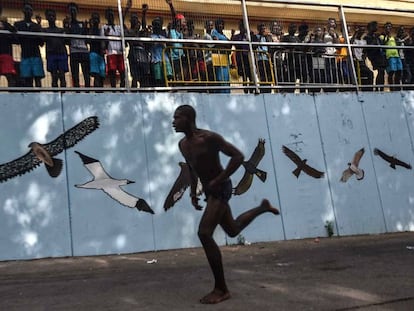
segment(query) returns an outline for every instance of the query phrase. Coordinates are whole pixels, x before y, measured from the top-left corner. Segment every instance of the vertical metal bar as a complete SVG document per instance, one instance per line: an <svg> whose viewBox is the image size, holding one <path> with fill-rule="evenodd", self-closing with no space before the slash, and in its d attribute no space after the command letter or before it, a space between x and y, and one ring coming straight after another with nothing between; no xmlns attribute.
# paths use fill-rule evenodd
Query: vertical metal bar
<svg viewBox="0 0 414 311"><path fill-rule="evenodd" d="M356 86L356 90L359 94L360 90L360 86L359 86L355 67L353 55L353 52L351 48L350 42L347 25L343 7L342 5L339 6L339 10L341 17L341 22L343 30L343 34L345 35L345 41L347 45L348 55L351 66L353 78L353 82Z"/></svg>
<svg viewBox="0 0 414 311"><path fill-rule="evenodd" d="M257 73L257 68L254 60L255 60L253 49L252 40L250 34L249 19L248 21L246 2L245 0L241 0L243 16L243 20L245 28L247 33L246 33L248 41L249 49L249 59L250 67L254 82L255 88L255 92L257 93L261 92L259 90L259 83Z"/></svg>
<svg viewBox="0 0 414 311"><path fill-rule="evenodd" d="M121 0L117 0L118 6L118 10L119 18L121 33L121 42L123 53L124 64L125 70L125 85L128 92L132 91L130 86L129 79L129 67L126 52L125 36L124 31L124 23L122 11Z"/></svg>

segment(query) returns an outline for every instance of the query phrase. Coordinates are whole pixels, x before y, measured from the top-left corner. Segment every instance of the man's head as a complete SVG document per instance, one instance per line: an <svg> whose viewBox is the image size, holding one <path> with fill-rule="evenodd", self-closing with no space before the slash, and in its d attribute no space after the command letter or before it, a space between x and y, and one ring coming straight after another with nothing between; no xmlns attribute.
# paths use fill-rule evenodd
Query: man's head
<svg viewBox="0 0 414 311"><path fill-rule="evenodd" d="M267 27L265 23L263 22L259 23L257 26L257 30L260 35L265 35L267 30Z"/></svg>
<svg viewBox="0 0 414 311"><path fill-rule="evenodd" d="M113 25L114 21L114 10L110 7L105 10L105 18L106 18L109 25Z"/></svg>
<svg viewBox="0 0 414 311"><path fill-rule="evenodd" d="M378 27L378 23L376 21L372 21L367 24L367 28L368 32L371 32L372 33L377 31Z"/></svg>
<svg viewBox="0 0 414 311"><path fill-rule="evenodd" d="M328 29L333 28L331 29L336 29L337 25L336 24L336 19L331 17L329 18L328 19Z"/></svg>
<svg viewBox="0 0 414 311"><path fill-rule="evenodd" d="M90 24L94 26L98 26L100 22L100 17L99 13L95 12L93 12L91 13Z"/></svg>
<svg viewBox="0 0 414 311"><path fill-rule="evenodd" d="M156 34L160 34L162 30L163 22L163 21L162 17L158 16L154 18L152 22L153 32Z"/></svg>
<svg viewBox="0 0 414 311"><path fill-rule="evenodd" d="M224 29L224 20L220 18L219 18L215 20L215 29L220 33L222 33Z"/></svg>
<svg viewBox="0 0 414 311"><path fill-rule="evenodd" d="M196 112L194 108L192 106L188 105L180 105L175 111L173 119L173 126L176 132L182 132L187 130L191 128L191 127L195 127L196 121Z"/></svg>
<svg viewBox="0 0 414 311"><path fill-rule="evenodd" d="M51 9L46 9L45 12L45 17L47 21L51 24L54 24L56 20L56 14L55 10Z"/></svg>
<svg viewBox="0 0 414 311"><path fill-rule="evenodd" d="M179 13L177 14L176 15L174 21L175 28L179 31L181 31L187 27L187 23L186 19L184 15L180 13Z"/></svg>
<svg viewBox="0 0 414 311"><path fill-rule="evenodd" d="M68 4L68 9L69 13L72 17L72 18L76 17L76 16L78 12L78 5L76 3L72 2Z"/></svg>
<svg viewBox="0 0 414 311"><path fill-rule="evenodd" d="M390 34L392 30L392 23L390 22L386 22L384 26L384 29L386 34Z"/></svg>
<svg viewBox="0 0 414 311"><path fill-rule="evenodd" d="M33 9L31 4L29 3L25 3L23 7L23 12L26 19L31 19L31 18L33 15Z"/></svg>
<svg viewBox="0 0 414 311"><path fill-rule="evenodd" d="M282 26L280 22L278 21L275 21L271 22L270 26L270 30L273 35L281 35L282 33Z"/></svg>

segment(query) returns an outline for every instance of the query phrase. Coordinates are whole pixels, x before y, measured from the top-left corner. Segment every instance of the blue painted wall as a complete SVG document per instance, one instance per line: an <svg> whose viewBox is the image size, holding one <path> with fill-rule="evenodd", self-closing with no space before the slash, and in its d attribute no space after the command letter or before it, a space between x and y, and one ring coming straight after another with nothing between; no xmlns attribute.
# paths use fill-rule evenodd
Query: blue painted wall
<svg viewBox="0 0 414 311"><path fill-rule="evenodd" d="M198 246L197 228L201 213L192 207L187 193L168 213L162 209L164 200L179 172L178 162L183 160L176 145L182 136L171 129L172 112L179 104L191 104L196 108L198 115L198 126L219 132L243 151L248 159L260 138L265 138L266 154L258 167L269 173L265 184L255 178L249 191L241 196L234 196L230 202L234 217L259 203L265 196L281 209L281 216L266 214L256 219L242 234L248 242L252 242L327 236L326 221L333 223L335 235L346 235L414 230L414 202L413 171L398 167L395 171L371 151L376 147L409 163L414 163L414 93L343 93L315 95L287 94L242 95L175 93L127 94L106 93L94 94L65 93L61 95L48 93L0 94L0 139L2 146L0 153L0 163L4 164L28 152L28 145L31 141L48 142L89 116L99 116L100 127L76 145L57 156L65 162L64 170L58 178L51 179L43 166L21 176L0 183L0 260L127 253ZM83 165L75 150L100 160L108 173L115 178L126 178L136 182L123 187L125 191L145 199L156 212L152 215L122 206L100 190L79 189L74 186L90 180L92 176ZM282 144L294 150L312 166L326 173L323 179L315 179L303 173L297 178L291 173L296 166L281 151ZM365 177L361 182L352 177L347 183L339 182L342 172L357 150L364 147L366 151L359 165L365 170ZM220 244L237 242L218 229L214 235ZM245 171L241 168L232 177L233 185L239 181Z"/></svg>

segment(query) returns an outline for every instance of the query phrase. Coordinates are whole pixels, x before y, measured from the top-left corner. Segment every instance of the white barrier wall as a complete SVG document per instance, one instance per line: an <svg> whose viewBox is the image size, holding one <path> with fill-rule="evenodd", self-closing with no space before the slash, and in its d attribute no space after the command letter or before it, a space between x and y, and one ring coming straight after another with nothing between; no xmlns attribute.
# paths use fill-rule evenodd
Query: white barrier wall
<svg viewBox="0 0 414 311"><path fill-rule="evenodd" d="M74 146L55 156L64 161L63 172L56 178L50 178L43 164L29 172L0 183L0 260L125 253L199 246L197 230L201 213L191 206L188 193L168 212L163 211L164 200L179 173L178 162L183 160L176 145L182 136L171 129L173 111L179 104L191 104L197 109L198 125L218 132L240 148L248 160L260 137L265 139L266 154L258 167L268 173L265 184L255 177L250 190L240 196L235 196L230 200L234 217L259 203L265 196L281 209L281 216L266 214L256 219L242 234L247 241L252 242L327 236L326 221L331 222L335 235L346 235L414 230L414 202L413 171L398 166L394 171L382 158L373 154L373 149L377 148L406 162L414 164L414 93L334 93L320 95L290 94L241 95L180 93L122 94L112 93L86 94L74 93L56 94L42 93L10 94L2 93L0 97L0 138L3 145L0 154L0 172L7 167L6 163L29 152L28 144L33 141L44 143L51 141L86 118L92 116L99 117L100 126ZM117 179L127 178L136 182L123 186L124 190L133 195L145 199L154 211L154 215L125 207L100 190L75 188L93 178L74 150L100 161L108 174ZM302 172L297 179L292 173L296 165L282 153L282 144L293 150L311 166L326 173L323 178L317 179ZM359 182L353 175L346 184L339 181L343 171L359 148L366 149L359 166L365 171L365 178ZM236 239L227 238L219 228L215 234L219 244L236 243ZM240 168L232 177L234 187L243 175L245 169Z"/></svg>

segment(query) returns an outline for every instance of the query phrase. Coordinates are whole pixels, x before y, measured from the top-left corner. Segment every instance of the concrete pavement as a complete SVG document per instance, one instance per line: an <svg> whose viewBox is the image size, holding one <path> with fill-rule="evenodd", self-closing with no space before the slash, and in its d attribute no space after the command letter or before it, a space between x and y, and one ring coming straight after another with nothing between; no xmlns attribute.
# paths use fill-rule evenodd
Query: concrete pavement
<svg viewBox="0 0 414 311"><path fill-rule="evenodd" d="M198 248L121 255L0 262L0 310L149 310L153 311L192 310L229 310L233 311L256 310L385 310L414 311L414 232L360 236L296 240L221 247L228 285L232 295L231 299L217 305L202 305L197 300L212 289L213 281L203 250Z"/></svg>

